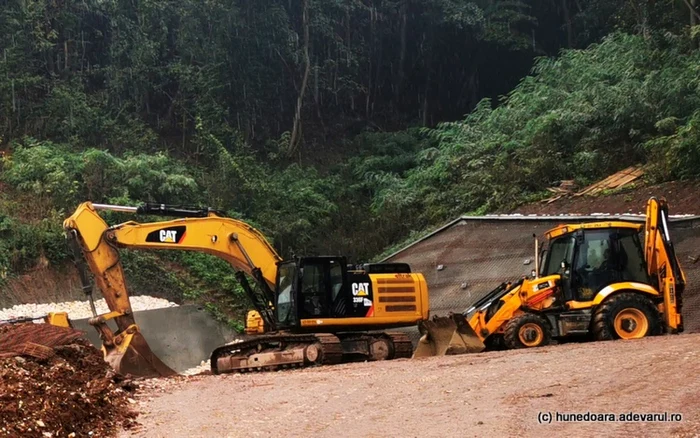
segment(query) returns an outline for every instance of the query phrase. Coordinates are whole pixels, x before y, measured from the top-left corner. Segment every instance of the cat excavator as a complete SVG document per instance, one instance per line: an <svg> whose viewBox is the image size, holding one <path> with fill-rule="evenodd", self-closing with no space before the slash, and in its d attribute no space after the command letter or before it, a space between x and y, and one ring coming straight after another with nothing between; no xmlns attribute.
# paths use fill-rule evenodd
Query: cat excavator
<svg viewBox="0 0 700 438"><path fill-rule="evenodd" d="M283 260L260 232L245 222L226 217L209 208L185 208L156 204L146 204L136 207L96 204L84 202L64 222L64 228L75 255L84 291L89 298L94 316L89 321L100 334L105 360L118 372L139 376L165 376L177 374L152 352L134 319L119 254L121 248L196 251L213 255L228 262L255 309L249 313L246 332L253 335L245 341L216 348L209 357L213 374L333 364L357 360L385 360L411 357L413 347L406 333L387 329L411 326L428 318L428 291L423 274L411 272L409 264L389 263L349 266L343 256L296 257L291 260ZM99 210L177 218L172 220L141 223L130 221L110 227L99 214ZM92 276L111 312L98 315L92 300ZM115 331L108 323L116 324Z"/></svg>
<svg viewBox="0 0 700 438"><path fill-rule="evenodd" d="M633 339L665 333L679 333L683 331L681 311L686 278L675 253L668 226L668 206L665 200L651 197L647 202L645 223L618 221L560 225L544 233L549 247L540 254L539 243L535 239L535 269L530 277L511 282L505 282L479 300L463 313L456 313L419 322L419 330L423 333L413 357L480 352L487 348L502 349L530 348L546 345L553 339L564 340L574 337L588 337L596 340Z"/></svg>

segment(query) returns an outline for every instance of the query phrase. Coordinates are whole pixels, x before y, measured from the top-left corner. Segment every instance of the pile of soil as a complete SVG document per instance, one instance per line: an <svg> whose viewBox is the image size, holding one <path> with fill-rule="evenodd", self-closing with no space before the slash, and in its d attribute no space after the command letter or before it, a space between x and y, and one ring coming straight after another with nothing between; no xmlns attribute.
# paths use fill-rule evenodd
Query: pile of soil
<svg viewBox="0 0 700 438"><path fill-rule="evenodd" d="M0 436L25 437L102 437L115 435L119 426L129 428L135 425L136 413L130 410L130 405L136 403L130 397L137 387L133 382L115 373L103 359L101 352L96 349L84 338L76 338L63 345L53 345L54 354L49 358L41 359L25 355L6 355L0 358ZM26 324L0 325L0 338L11 336L14 330L26 331ZM40 343L42 339L34 339L33 342ZM30 324L40 326L44 324Z"/></svg>

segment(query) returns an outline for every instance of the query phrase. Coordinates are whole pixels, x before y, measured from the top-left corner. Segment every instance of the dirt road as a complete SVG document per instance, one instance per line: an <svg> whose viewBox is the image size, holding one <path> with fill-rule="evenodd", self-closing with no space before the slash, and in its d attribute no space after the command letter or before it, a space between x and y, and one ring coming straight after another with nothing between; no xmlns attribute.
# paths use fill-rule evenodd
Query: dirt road
<svg viewBox="0 0 700 438"><path fill-rule="evenodd" d="M248 437L437 437L469 436L490 437L515 436L659 436L700 437L700 334L638 340L559 345L524 351L495 352L472 355L343 365L330 367L259 374L189 377L177 382L154 382L159 388L143 390L139 402L142 412L139 429L121 433L120 437L184 437L207 436ZM682 414L681 422L563 422L557 420L556 413L571 413L655 413ZM549 424L540 413L551 413L553 420Z"/></svg>

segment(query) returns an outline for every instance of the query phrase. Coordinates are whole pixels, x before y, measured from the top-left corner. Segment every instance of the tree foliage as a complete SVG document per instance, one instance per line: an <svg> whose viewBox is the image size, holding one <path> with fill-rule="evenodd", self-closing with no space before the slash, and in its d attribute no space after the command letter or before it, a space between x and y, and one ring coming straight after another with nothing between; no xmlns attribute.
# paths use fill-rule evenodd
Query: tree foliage
<svg viewBox="0 0 700 438"><path fill-rule="evenodd" d="M648 163L656 180L697 177L700 168L698 14L691 2L624 0L323 0L193 1L4 0L0 9L0 149L4 154L0 179L0 273L29 270L42 256L55 263L66 257L60 243L60 221L84 200L134 205L145 201L184 205L207 205L247 221L263 231L282 254L346 254L353 261L365 261L407 237L459 214L505 209L542 195L544 188L565 178L587 183L630 164ZM223 276L221 266L195 256L178 259L207 284ZM157 269L153 258L130 256L134 263L145 260ZM109 215L110 221L127 220L120 215Z"/></svg>
<svg viewBox="0 0 700 438"><path fill-rule="evenodd" d="M463 121L442 123L436 129L424 129L424 133L439 144L420 153L420 162L402 178L396 178L380 189L377 199L396 199L395 206L415 210L412 202L418 202L425 222L432 223L472 211L488 211L512 207L540 193L562 179L575 179L582 183L590 182L632 164L647 163L652 170L651 177L660 180L699 177L698 107L700 103L699 53L692 49L688 37L658 34L651 42L642 36L617 33L584 50L565 50L559 58L538 58L530 76L525 77L517 87L496 104L485 99Z"/></svg>

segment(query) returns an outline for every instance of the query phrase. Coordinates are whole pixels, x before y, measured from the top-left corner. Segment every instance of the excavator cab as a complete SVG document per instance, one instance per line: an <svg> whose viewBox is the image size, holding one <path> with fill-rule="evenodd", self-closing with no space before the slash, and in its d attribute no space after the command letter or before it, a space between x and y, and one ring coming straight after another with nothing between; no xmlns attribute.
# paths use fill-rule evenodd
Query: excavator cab
<svg viewBox="0 0 700 438"><path fill-rule="evenodd" d="M278 328L283 329L292 329L300 327L300 321L306 319L343 317L347 295L345 286L347 275L347 264L344 257L306 257L280 263L278 267L276 311Z"/></svg>

